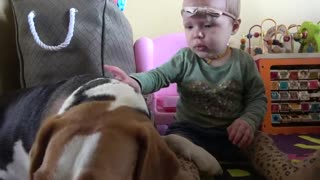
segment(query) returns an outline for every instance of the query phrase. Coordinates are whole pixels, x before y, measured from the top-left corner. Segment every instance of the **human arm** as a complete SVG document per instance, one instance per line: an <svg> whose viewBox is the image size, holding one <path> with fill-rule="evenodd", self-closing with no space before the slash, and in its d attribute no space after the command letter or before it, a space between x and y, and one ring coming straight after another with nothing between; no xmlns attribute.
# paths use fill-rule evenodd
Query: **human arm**
<svg viewBox="0 0 320 180"><path fill-rule="evenodd" d="M260 128L261 125L265 115L267 108L267 99L265 94L265 90L263 81L254 61L252 60L250 64L248 66L246 70L245 82L244 101L244 107L245 107L242 114L240 118L248 122L253 129L255 131Z"/></svg>
<svg viewBox="0 0 320 180"><path fill-rule="evenodd" d="M114 77L116 79L127 84L135 89L135 91L140 93L141 92L141 88L138 82L134 79L129 76L121 69L115 66L105 65L104 66L105 70L109 71Z"/></svg>
<svg viewBox="0 0 320 180"><path fill-rule="evenodd" d="M148 94L156 91L162 88L163 87L167 87L170 83L175 82L176 82L176 78L177 74L174 72L177 72L172 69L177 66L172 66L173 62L168 62L160 67L150 71L142 73L136 73L132 74L129 76L121 69L115 66L111 66L107 65L104 66L106 70L113 74L114 78L129 85L134 88L136 92L140 92L143 94Z"/></svg>
<svg viewBox="0 0 320 180"><path fill-rule="evenodd" d="M243 148L251 144L254 137L254 133L260 126L263 120L266 111L267 99L266 100L264 85L260 75L257 69L254 61L250 57L248 65L244 69L244 85L245 89L244 94L244 109L242 115L231 124L228 128L229 139L232 143L237 145L242 148Z"/></svg>
<svg viewBox="0 0 320 180"><path fill-rule="evenodd" d="M142 94L149 94L155 92L164 87L166 87L170 85L170 83L179 83L183 77L185 73L187 68L190 67L190 53L191 52L186 49L182 49L173 56L170 60L158 67L149 71L141 73L136 73L130 74L130 78L131 77L137 81L140 85Z"/></svg>
<svg viewBox="0 0 320 180"><path fill-rule="evenodd" d="M173 57L168 61L160 66L152 70L146 72L136 73L130 74L129 76L123 71L120 68L112 66L105 66L105 69L113 74L115 78L130 85L143 94L148 94L157 91L162 88L170 85L170 83L179 82L187 68L189 63L188 62L190 59L190 51L186 49L182 49Z"/></svg>

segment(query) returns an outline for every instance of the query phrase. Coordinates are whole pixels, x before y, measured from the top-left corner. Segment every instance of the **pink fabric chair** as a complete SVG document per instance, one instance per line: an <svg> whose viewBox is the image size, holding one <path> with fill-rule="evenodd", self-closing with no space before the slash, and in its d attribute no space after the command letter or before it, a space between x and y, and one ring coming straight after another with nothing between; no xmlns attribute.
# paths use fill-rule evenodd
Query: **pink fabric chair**
<svg viewBox="0 0 320 180"><path fill-rule="evenodd" d="M137 72L142 72L150 70L155 68L166 62L179 50L187 46L185 37L184 33L174 33L165 35L152 39L147 37L143 37L137 40L134 45L135 58L136 62ZM160 90L152 94L151 106L150 109L153 114L155 122L161 134L163 134L167 127L172 122L175 111L176 104L178 97L176 88L176 84L172 84L168 87Z"/></svg>

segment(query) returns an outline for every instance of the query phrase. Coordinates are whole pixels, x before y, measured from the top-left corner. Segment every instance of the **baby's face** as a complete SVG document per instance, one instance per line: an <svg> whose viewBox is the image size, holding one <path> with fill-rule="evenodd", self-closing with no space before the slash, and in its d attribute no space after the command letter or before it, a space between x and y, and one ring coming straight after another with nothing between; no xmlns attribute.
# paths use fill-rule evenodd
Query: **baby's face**
<svg viewBox="0 0 320 180"><path fill-rule="evenodd" d="M183 7L185 11L182 11L183 25L184 25L186 37L188 45L199 57L204 58L212 58L219 54L223 53L226 47L234 28L235 17L231 17L225 12L226 6L226 0L183 0ZM200 7L197 12L187 7ZM207 12L204 7L209 7ZM196 12L193 16L192 12Z"/></svg>

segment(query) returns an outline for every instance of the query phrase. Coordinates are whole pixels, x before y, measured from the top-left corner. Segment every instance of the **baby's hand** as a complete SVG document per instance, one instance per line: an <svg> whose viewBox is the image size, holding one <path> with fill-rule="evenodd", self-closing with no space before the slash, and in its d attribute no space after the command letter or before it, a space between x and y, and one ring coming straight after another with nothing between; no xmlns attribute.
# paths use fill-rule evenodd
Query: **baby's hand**
<svg viewBox="0 0 320 180"><path fill-rule="evenodd" d="M240 148L245 148L252 143L254 136L253 128L249 125L249 123L241 119L236 119L227 129L229 135L229 139L232 143L236 145Z"/></svg>
<svg viewBox="0 0 320 180"><path fill-rule="evenodd" d="M114 77L116 79L127 84L135 89L135 91L140 93L141 91L140 85L139 85L137 81L128 76L123 70L115 66L105 65L104 64L104 69L110 72Z"/></svg>

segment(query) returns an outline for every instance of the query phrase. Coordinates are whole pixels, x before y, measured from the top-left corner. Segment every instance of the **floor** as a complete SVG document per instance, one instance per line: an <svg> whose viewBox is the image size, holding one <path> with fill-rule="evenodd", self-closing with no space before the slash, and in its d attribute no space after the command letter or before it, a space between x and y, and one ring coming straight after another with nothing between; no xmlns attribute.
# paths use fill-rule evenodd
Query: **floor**
<svg viewBox="0 0 320 180"><path fill-rule="evenodd" d="M320 149L320 135L311 135L313 134L306 135L302 135L296 134L294 135L280 135L272 136L276 144L279 148L281 150L287 154L289 158L293 161L299 161L303 159L313 153L316 149ZM227 163L225 164L221 164L224 170L224 174L221 176L215 178L214 180L264 180L264 178L256 174L249 164L245 163L237 164Z"/></svg>

